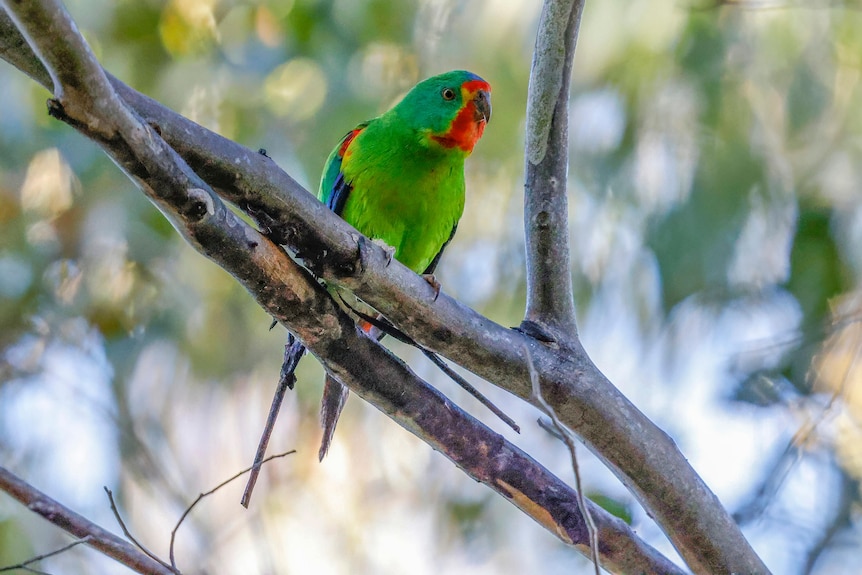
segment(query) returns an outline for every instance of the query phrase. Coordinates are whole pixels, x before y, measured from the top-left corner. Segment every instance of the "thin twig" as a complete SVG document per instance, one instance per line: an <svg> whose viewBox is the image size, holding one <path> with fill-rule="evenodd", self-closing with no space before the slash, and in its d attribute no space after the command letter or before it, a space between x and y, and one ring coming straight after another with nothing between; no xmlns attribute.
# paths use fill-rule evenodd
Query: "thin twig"
<svg viewBox="0 0 862 575"><path fill-rule="evenodd" d="M369 323L386 334L405 344L413 347L419 350L453 381L493 413L517 433L520 433L520 428L515 421L494 404L476 388L454 370L437 354L421 345L381 315L376 317L372 316L354 308L339 294L342 303L354 314L364 321Z"/></svg>
<svg viewBox="0 0 862 575"><path fill-rule="evenodd" d="M486 473L488 451L478 449L487 441L514 459L495 458L514 470L505 477L525 490L538 483L567 491L562 483L511 445L457 410L379 346L372 346L349 330L346 320L322 297L322 290L273 244L212 197L206 198L199 192L207 186L179 180L175 167L163 170L159 159L170 162L175 155L161 148L154 154L150 144L160 146L157 134L141 139L141 126L123 122L128 139L109 139L87 125L75 106L68 115L70 125L101 144L109 155L126 170L173 222L195 248L228 271L255 296L260 305L300 336L330 372L337 372L346 384L395 420L455 461L466 473L500 493L533 518L564 517L552 528L541 518L540 523L566 542L565 528L575 521L562 513L559 496L536 495L534 500L513 499L511 491ZM320 268L320 277L342 283L422 342L473 372L528 400L526 367L518 350L528 336L503 328L444 294L429 304L427 283L401 265L385 265L382 250L372 244L362 262L357 261L355 231L263 156L220 138L113 80L122 94L207 178L224 184L223 193L236 204L267 214L281 241L297 253L328 254ZM583 441L597 451L661 525L694 571L768 572L740 531L668 437L643 415L592 365L583 350L563 353L550 347L535 350L536 365L560 393L551 398L562 420L577 425ZM0 34L17 33L16 25L25 30L49 68L76 71L69 58L78 60L79 48L68 44L68 36L80 34L74 26L58 26L58 19L72 21L57 0L6 3L17 24L0 11ZM629 531L609 520L609 527L620 534L619 545L602 551L607 560L662 565L656 572L675 572L672 564ZM119 538L109 540L127 554L123 562L144 560L147 572L171 572ZM88 98L104 123L117 112L109 97ZM451 432L456 423L470 429L469 441L451 442ZM88 74L69 95L74 98L94 85ZM351 354L332 354L335 345L351 348ZM66 45L59 53L53 53L47 43ZM634 554L620 553L634 546ZM397 396L387 394L398 386ZM45 5L49 10L30 10Z"/></svg>
<svg viewBox="0 0 862 575"><path fill-rule="evenodd" d="M220 483L209 491L199 494L195 500L188 506L179 519L171 533L169 552L171 567L178 573L175 562L174 550L176 534L181 525L186 518L197 504L204 498L213 494L220 489L231 482L254 469L254 464ZM275 454L263 460L260 465L264 464L276 458L282 458L288 455L296 453L296 450L291 450L286 452Z"/></svg>
<svg viewBox="0 0 862 575"><path fill-rule="evenodd" d="M52 575L50 573L36 569L27 566L19 568L22 570L35 575Z"/></svg>
<svg viewBox="0 0 862 575"><path fill-rule="evenodd" d="M174 572L144 554L127 541L93 523L40 491L8 470L0 466L0 491L5 492L18 501L28 509L67 532L77 539L83 540L88 537L88 545L139 573L166 575Z"/></svg>
<svg viewBox="0 0 862 575"><path fill-rule="evenodd" d="M264 429L260 438L249 478L241 500L241 506L248 508L253 490L256 484L270 438L286 393L287 389L293 389L295 381L295 370L301 358L304 354L305 348L292 334L288 333L288 341L285 347L284 361L281 370L278 384L271 405Z"/></svg>
<svg viewBox="0 0 862 575"><path fill-rule="evenodd" d="M473 397L493 413L517 433L520 433L520 428L514 420L506 414L464 378L456 372L441 358L435 353L414 342L415 346L442 371Z"/></svg>
<svg viewBox="0 0 862 575"><path fill-rule="evenodd" d="M565 437L554 424L550 419L541 417L537 419L537 424L546 432L562 442L565 442Z"/></svg>
<svg viewBox="0 0 862 575"><path fill-rule="evenodd" d="M137 548L149 557L168 569L175 573L180 573L174 566L165 562L155 554L150 551L139 542L131 533L127 527L119 511L114 499L112 491L105 485L104 489L107 494L110 503L110 507L118 523L127 539L133 543Z"/></svg>
<svg viewBox="0 0 862 575"><path fill-rule="evenodd" d="M588 507L586 498L584 497L576 451L576 446L571 432L559 419L555 412L545 400L542 395L539 375L535 368L529 346L525 345L524 349L530 376L533 397L535 402L550 419L570 453L575 480L575 489L579 507L587 528L590 544L590 552L596 575L600 575L598 531Z"/></svg>
<svg viewBox="0 0 862 575"><path fill-rule="evenodd" d="M10 571L17 569L25 569L34 572L39 572L28 567L31 564L41 561L45 559L65 552L80 544L88 543L91 538L90 534L84 537L74 541L60 548L50 552L35 556L21 563L0 568L0 573Z"/></svg>

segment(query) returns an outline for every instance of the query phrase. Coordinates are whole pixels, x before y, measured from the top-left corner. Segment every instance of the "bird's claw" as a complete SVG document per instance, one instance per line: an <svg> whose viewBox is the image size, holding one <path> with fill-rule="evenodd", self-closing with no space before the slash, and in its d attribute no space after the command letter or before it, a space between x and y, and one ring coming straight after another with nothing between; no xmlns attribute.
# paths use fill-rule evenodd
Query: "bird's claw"
<svg viewBox="0 0 862 575"><path fill-rule="evenodd" d="M386 267L388 267L392 260L396 251L396 248L387 244L386 242L378 238L371 240L374 244L382 248L386 254Z"/></svg>
<svg viewBox="0 0 862 575"><path fill-rule="evenodd" d="M422 274L423 279L431 286L434 291L434 296L433 300L436 301L438 298L442 287L440 283L436 278L435 274Z"/></svg>

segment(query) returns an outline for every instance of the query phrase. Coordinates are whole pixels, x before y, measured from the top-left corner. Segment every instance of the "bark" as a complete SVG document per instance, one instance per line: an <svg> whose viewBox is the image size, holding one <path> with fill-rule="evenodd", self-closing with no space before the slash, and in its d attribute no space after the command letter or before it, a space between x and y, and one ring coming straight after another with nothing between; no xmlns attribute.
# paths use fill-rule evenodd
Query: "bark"
<svg viewBox="0 0 862 575"><path fill-rule="evenodd" d="M420 343L530 402L530 380L524 348L529 347L545 400L567 426L611 468L662 527L693 571L700 573L764 573L768 572L719 502L685 460L671 439L647 419L597 370L577 340L543 343L525 333L503 328L442 293L437 299L428 283L388 257L380 247L366 241L267 158L212 133L104 75L59 3L47 2L6 2L44 64L27 54L12 23L0 16L1 55L54 92L59 101L52 112L95 141L128 173L194 247L234 275L265 309L296 335L335 377L458 464L469 474L499 492L563 540L579 547L587 541L573 491L520 451L455 407L383 348L360 334L313 279L275 244L282 244L295 251L310 270L355 292ZM623 572L679 572L670 563L598 508L590 510L598 524L601 556L611 570ZM219 195L254 216L266 236L246 225L223 205ZM564 35L573 50L578 18L568 18ZM547 142L558 145L564 125L552 123ZM557 114L568 77L565 66L554 106ZM549 291L555 295L570 290L570 283ZM64 65L69 57L77 60L73 67ZM557 20L542 18L544 28ZM566 157L558 154L555 167Z"/></svg>
<svg viewBox="0 0 862 575"><path fill-rule="evenodd" d="M532 326L546 332L547 336L564 345L577 338L569 250L567 191L568 149L568 111L569 89L575 49L584 0L546 1L541 17L531 72L526 123L525 220L527 263L527 306L524 327Z"/></svg>
<svg viewBox="0 0 862 575"><path fill-rule="evenodd" d="M30 485L5 468L0 467L0 490L4 491L31 510L80 540L86 538L86 544L125 565L135 572L147 575L174 575L173 571L149 557L126 541L86 519Z"/></svg>
<svg viewBox="0 0 862 575"><path fill-rule="evenodd" d="M358 329L307 271L300 267L276 244L236 216L207 185L160 136L159 132L126 106L87 47L62 5L56 2L8 2L8 10L49 72L57 99L49 101L49 112L100 144L107 154L130 176L194 247L235 276L270 314L288 327L337 379L445 455L477 481L487 484L568 544L587 554L588 538L574 492L533 459L451 403L448 399L415 375L404 363ZM607 568L616 572L681 572L672 563L638 539L625 523L590 503L592 516L598 520L602 548L599 553ZM369 265L386 267L385 254L381 252L367 261ZM350 231L352 259L360 242Z"/></svg>

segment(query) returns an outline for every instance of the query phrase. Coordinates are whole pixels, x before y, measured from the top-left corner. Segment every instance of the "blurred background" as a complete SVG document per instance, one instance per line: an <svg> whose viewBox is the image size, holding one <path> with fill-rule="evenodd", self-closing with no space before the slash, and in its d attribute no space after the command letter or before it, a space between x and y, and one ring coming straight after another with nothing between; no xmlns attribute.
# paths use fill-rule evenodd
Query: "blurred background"
<svg viewBox="0 0 862 575"><path fill-rule="evenodd" d="M775 574L859 573L862 458L862 298L857 290L862 267L862 15L856 2L737 2L725 6L673 0L608 0L586 4L576 59L571 104L570 228L579 325L586 348L611 380L674 440L733 515ZM118 533L102 485L113 489L130 530L152 550L166 558L171 528L194 498L250 464L277 379L285 335L228 275L184 244L164 218L95 146L45 113L46 91L4 62L0 64L0 462L86 517ZM105 67L129 85L227 137L267 153L312 191L328 152L353 125L385 110L419 79L454 68L472 69L493 85L494 117L468 164L466 213L437 273L444 290L505 326L519 324L525 301L522 211L524 108L540 2L428 0L171 0L71 0L66 4ZM201 502L177 534L177 565L188 572L220 574L585 573L586 560L355 396L349 401L327 460L318 465L318 406L323 374L313 358L305 358L273 436L269 452L298 451L266 465L248 512L239 506L242 479ZM481 381L475 383L523 426L517 437L413 351L388 342L418 373L569 482L572 476L567 450L535 425L536 410ZM70 538L0 494L0 567L61 547ZM582 448L581 468L588 493L671 558L680 561L663 535L618 481ZM126 573L124 568L82 546L40 564L49 573Z"/></svg>

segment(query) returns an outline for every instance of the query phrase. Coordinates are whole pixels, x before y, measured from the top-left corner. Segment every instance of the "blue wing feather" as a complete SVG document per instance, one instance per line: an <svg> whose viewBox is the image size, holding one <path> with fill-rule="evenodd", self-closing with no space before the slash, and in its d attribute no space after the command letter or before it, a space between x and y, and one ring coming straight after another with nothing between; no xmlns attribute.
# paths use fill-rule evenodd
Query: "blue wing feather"
<svg viewBox="0 0 862 575"><path fill-rule="evenodd" d="M356 136L366 127L367 123L362 123L344 136L330 154L324 169L319 191L318 198L337 214L341 215L351 191L352 187L345 179L342 168L345 152Z"/></svg>
<svg viewBox="0 0 862 575"><path fill-rule="evenodd" d="M330 196L326 203L327 207L337 214L341 215L349 195L352 190L352 186L346 182L343 172L339 172L337 176Z"/></svg>

